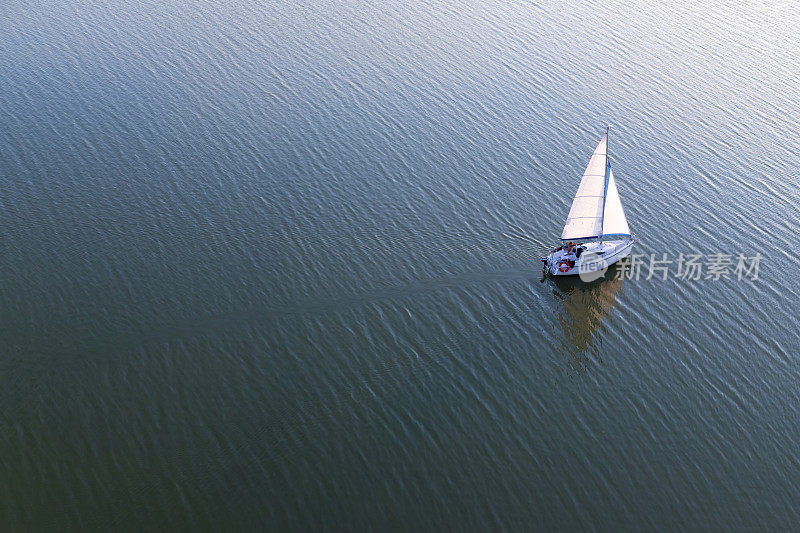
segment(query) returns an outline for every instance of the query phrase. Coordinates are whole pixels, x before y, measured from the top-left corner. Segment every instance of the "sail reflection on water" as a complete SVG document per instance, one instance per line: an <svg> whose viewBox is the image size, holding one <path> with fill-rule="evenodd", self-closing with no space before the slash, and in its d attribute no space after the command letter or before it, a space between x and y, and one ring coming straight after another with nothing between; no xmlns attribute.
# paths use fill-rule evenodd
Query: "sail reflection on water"
<svg viewBox="0 0 800 533"><path fill-rule="evenodd" d="M604 325L619 302L623 280L615 279L616 265L611 267L604 277L592 283L586 283L574 278L557 278L553 280L553 296L560 303L555 310L556 318L563 331L564 337L563 347L567 365L571 371L583 371L588 363L597 362L597 350L601 333Z"/></svg>

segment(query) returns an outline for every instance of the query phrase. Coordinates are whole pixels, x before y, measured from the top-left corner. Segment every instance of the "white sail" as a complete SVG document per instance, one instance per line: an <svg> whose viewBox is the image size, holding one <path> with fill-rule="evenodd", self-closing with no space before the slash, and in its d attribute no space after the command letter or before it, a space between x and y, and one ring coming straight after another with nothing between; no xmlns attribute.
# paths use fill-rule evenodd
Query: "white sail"
<svg viewBox="0 0 800 533"><path fill-rule="evenodd" d="M630 236L630 231L620 199L613 175L612 169L609 166L609 175L602 226L602 235L621 235Z"/></svg>
<svg viewBox="0 0 800 533"><path fill-rule="evenodd" d="M607 135L604 135L594 152L585 171L574 199L561 237L562 240L575 240L593 237L597 237L601 234L605 191L605 186L607 163Z"/></svg>

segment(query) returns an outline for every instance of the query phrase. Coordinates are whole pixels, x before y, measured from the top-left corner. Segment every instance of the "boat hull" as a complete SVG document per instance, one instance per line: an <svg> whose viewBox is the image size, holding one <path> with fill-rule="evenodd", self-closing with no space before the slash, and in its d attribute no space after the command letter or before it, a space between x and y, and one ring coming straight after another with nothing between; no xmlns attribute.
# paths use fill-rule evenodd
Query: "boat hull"
<svg viewBox="0 0 800 533"><path fill-rule="evenodd" d="M563 250L555 250L543 259L545 271L554 276L571 276L602 271L629 255L635 242L633 238L628 239L607 241L600 243L599 241L583 243L579 246L584 249L578 258L575 253L568 254Z"/></svg>

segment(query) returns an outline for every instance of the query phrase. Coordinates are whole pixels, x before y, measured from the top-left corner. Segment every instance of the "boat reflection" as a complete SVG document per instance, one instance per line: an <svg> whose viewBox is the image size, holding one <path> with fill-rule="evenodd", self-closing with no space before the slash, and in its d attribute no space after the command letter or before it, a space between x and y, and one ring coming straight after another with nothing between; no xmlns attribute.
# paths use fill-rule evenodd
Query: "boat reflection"
<svg viewBox="0 0 800 533"><path fill-rule="evenodd" d="M597 354L599 335L605 322L618 302L623 283L623 279L616 279L618 266L614 264L603 278L590 283L582 282L577 276L566 278L550 278L553 285L553 296L561 305L557 306L555 313L564 335L563 353L568 373L585 371L588 365L597 362L602 362Z"/></svg>

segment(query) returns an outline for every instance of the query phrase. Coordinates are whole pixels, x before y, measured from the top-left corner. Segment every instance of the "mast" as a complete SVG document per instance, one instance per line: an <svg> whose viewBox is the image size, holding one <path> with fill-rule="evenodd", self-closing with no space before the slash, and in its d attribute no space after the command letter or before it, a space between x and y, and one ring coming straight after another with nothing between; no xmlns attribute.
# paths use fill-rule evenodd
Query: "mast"
<svg viewBox="0 0 800 533"><path fill-rule="evenodd" d="M605 179L603 193L603 204L601 212L600 225L600 242L602 245L603 239L603 226L605 211L605 207L608 189L609 177L609 167L608 152L609 154L608 145L609 138L608 140L609 127L607 125L606 130L606 151L605 174Z"/></svg>

